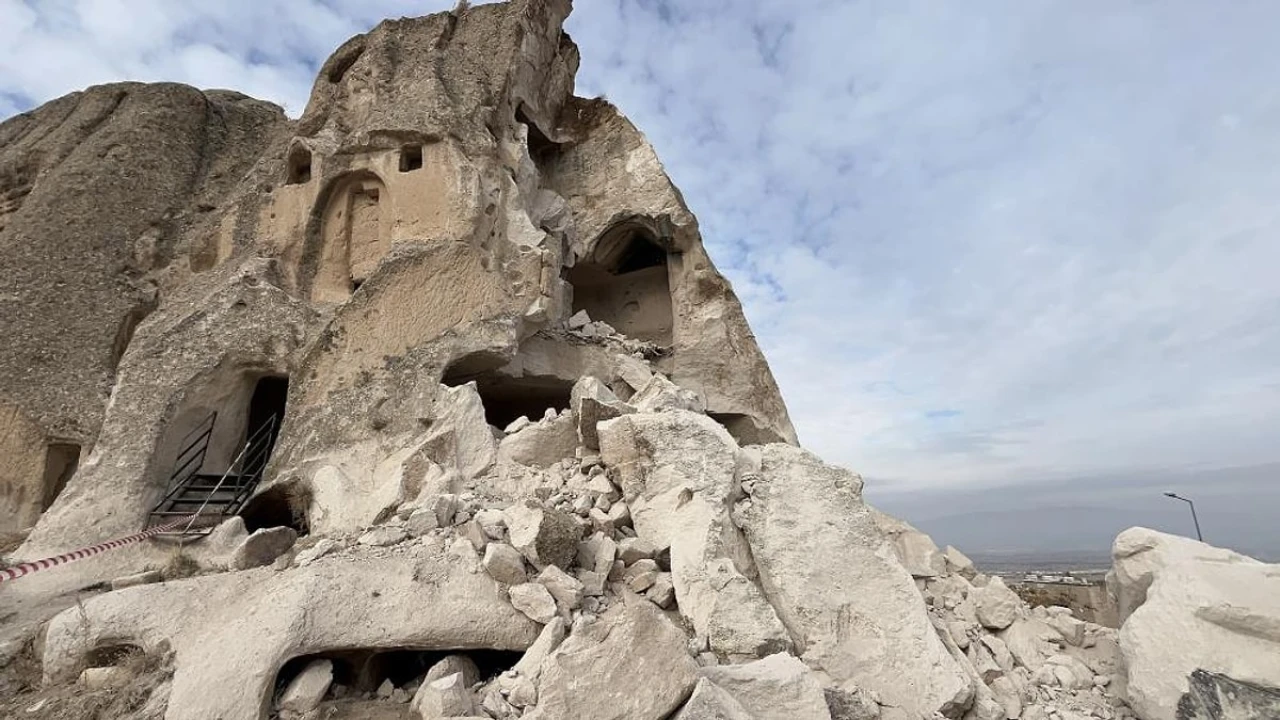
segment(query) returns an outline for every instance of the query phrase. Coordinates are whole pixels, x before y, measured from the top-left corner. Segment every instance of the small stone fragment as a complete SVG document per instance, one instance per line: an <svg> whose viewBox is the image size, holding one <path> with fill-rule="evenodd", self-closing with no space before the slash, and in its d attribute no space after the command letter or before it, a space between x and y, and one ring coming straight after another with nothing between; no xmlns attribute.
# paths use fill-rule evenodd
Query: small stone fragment
<svg viewBox="0 0 1280 720"><path fill-rule="evenodd" d="M134 679L134 674L125 667L97 667L85 669L80 675L79 682L89 690L99 690L123 687L129 684Z"/></svg>
<svg viewBox="0 0 1280 720"><path fill-rule="evenodd" d="M233 569L243 570L270 564L290 549L297 540L297 533L293 528L282 526L258 530L247 537L233 552L229 564Z"/></svg>
<svg viewBox="0 0 1280 720"><path fill-rule="evenodd" d="M645 592L646 597L660 607L664 609L671 609L675 603L675 595L671 575L670 573L661 572L657 576L652 585Z"/></svg>
<svg viewBox="0 0 1280 720"><path fill-rule="evenodd" d="M358 544L380 547L386 547L395 545L407 539L408 535L403 527L395 526L381 526L371 529L359 537Z"/></svg>
<svg viewBox="0 0 1280 720"><path fill-rule="evenodd" d="M617 553L617 545L615 541L603 532L597 532L590 537L578 543L576 556L578 564L582 567L607 576L611 570Z"/></svg>
<svg viewBox="0 0 1280 720"><path fill-rule="evenodd" d="M418 537L438 528L440 525L436 512L430 508L420 508L412 513L406 521L406 528L410 536L414 537Z"/></svg>
<svg viewBox="0 0 1280 720"><path fill-rule="evenodd" d="M537 689L533 682L532 683L528 677L520 676L513 680L506 700L512 705L518 708L524 708L535 704L537 700Z"/></svg>
<svg viewBox="0 0 1280 720"><path fill-rule="evenodd" d="M536 581L546 587L559 606L567 610L577 609L581 604L585 591L583 583L554 565L549 565L537 576Z"/></svg>
<svg viewBox="0 0 1280 720"><path fill-rule="evenodd" d="M606 575L595 571L578 569L576 572L577 579L582 583L584 595L590 597L603 595Z"/></svg>
<svg viewBox="0 0 1280 720"><path fill-rule="evenodd" d="M295 557L295 564L300 567L303 567L326 555L338 547L338 543L330 538L322 538L310 548L300 551Z"/></svg>
<svg viewBox="0 0 1280 720"><path fill-rule="evenodd" d="M585 309L579 311L572 315L568 321L568 328L572 330L581 329L591 322L591 318Z"/></svg>
<svg viewBox="0 0 1280 720"><path fill-rule="evenodd" d="M465 684L461 673L456 673L422 685L415 696L412 704L414 708L424 720L441 720L472 715L475 710L472 697Z"/></svg>
<svg viewBox="0 0 1280 720"><path fill-rule="evenodd" d="M611 527L618 528L630 526L632 522L629 506L624 502L620 501L613 504L607 515L608 520Z"/></svg>
<svg viewBox="0 0 1280 720"><path fill-rule="evenodd" d="M113 591L135 586L154 583L163 580L163 573L157 570L152 570L117 578L111 581L110 586Z"/></svg>
<svg viewBox="0 0 1280 720"><path fill-rule="evenodd" d="M315 709L328 691L332 682L332 662L324 659L311 661L299 675L290 682L277 703L277 709L284 713L305 714Z"/></svg>
<svg viewBox="0 0 1280 720"><path fill-rule="evenodd" d="M656 562L652 560L647 559L638 561L625 569L623 580L633 592L643 592L655 583L660 572Z"/></svg>
<svg viewBox="0 0 1280 720"><path fill-rule="evenodd" d="M477 520L472 519L463 523L460 527L460 531L463 537L467 539L473 546L477 552L483 551L489 542L489 538Z"/></svg>
<svg viewBox="0 0 1280 720"><path fill-rule="evenodd" d="M639 538L626 538L618 543L618 555L626 564L631 565L643 559L653 559L657 553L657 548L649 541Z"/></svg>
<svg viewBox="0 0 1280 720"><path fill-rule="evenodd" d="M556 605L555 600L548 590L542 585L537 583L526 583L513 586L509 589L509 596L513 607L534 621L539 623L546 624L556 617Z"/></svg>
<svg viewBox="0 0 1280 720"><path fill-rule="evenodd" d="M485 547L482 564L488 574L498 582L509 585L518 585L527 582L527 573L525 569L523 556L514 548L504 543L492 542Z"/></svg>

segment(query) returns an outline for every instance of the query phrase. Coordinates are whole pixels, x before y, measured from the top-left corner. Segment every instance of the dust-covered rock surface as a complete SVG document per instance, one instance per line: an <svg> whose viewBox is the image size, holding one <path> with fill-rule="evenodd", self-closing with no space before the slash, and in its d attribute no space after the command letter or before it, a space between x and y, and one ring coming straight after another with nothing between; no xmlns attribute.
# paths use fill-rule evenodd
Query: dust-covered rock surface
<svg viewBox="0 0 1280 720"><path fill-rule="evenodd" d="M0 584L0 716L193 720L323 719L756 720L1236 720L1275 707L1275 567L1179 539L1132 531L1117 541L1115 586L1125 624L1118 633L1073 617L1067 608L1029 608L998 578L985 576L960 552L865 504L861 477L801 449L777 387L732 288L708 257L695 220L645 137L608 101L573 96L578 50L562 28L570 0L516 0L385 22L342 45L322 67L302 118L234 93L139 83L88 89L0 124L0 224L8 345L0 353L0 525L7 564L74 550L197 513L202 523Z"/></svg>

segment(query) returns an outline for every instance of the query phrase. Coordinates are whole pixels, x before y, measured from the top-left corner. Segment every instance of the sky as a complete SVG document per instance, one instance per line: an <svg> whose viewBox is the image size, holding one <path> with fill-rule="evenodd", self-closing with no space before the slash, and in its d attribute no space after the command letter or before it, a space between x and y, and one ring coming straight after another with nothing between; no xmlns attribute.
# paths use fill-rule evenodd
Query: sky
<svg viewBox="0 0 1280 720"><path fill-rule="evenodd" d="M567 27L582 49L578 95L609 97L646 133L699 219L712 257L734 284L783 392L803 444L830 461L854 468L887 504L999 486L1034 494L1046 488L1112 488L1166 476L1194 490L1233 468L1259 468L1252 490L1278 494L1280 482L1264 465L1280 460L1280 139L1280 5L1268 0L1205 3L1200 0L697 0L579 0ZM123 79L166 80L237 89L301 113L316 68L343 40L383 18L445 10L452 1L342 0L0 0L0 118L93 83Z"/></svg>

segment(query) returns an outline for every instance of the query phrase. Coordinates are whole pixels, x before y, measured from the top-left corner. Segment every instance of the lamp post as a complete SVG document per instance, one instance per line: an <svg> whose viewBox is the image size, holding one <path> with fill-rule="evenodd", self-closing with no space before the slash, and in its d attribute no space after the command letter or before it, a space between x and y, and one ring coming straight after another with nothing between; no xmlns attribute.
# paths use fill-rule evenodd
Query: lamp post
<svg viewBox="0 0 1280 720"><path fill-rule="evenodd" d="M1203 543L1203 539L1195 509L1194 504L1190 499L1182 497L1172 492L1165 492L1164 495L1168 497L1186 502L1190 507L1197 534L1197 539Z"/></svg>

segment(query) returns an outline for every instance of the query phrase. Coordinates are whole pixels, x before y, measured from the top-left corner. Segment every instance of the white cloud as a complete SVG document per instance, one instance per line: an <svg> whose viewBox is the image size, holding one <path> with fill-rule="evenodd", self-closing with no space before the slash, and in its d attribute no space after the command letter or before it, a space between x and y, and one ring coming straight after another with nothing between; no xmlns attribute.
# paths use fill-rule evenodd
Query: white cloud
<svg viewBox="0 0 1280 720"><path fill-rule="evenodd" d="M1124 2L1082 8L1077 3L773 0L676 3L665 0L579 0L569 28L583 49L580 94L607 94L646 131L701 220L712 254L735 283L774 368L804 442L828 458L909 487L1009 481L1147 468L1229 465L1280 459L1280 281L1280 203L1280 102L1273 91L1280 50L1269 36L1280 9L1266 3ZM94 83L115 79L171 80L238 89L301 110L316 67L341 41L386 16L437 11L454 3L246 0L208 3L102 0L0 1L0 114Z"/></svg>

